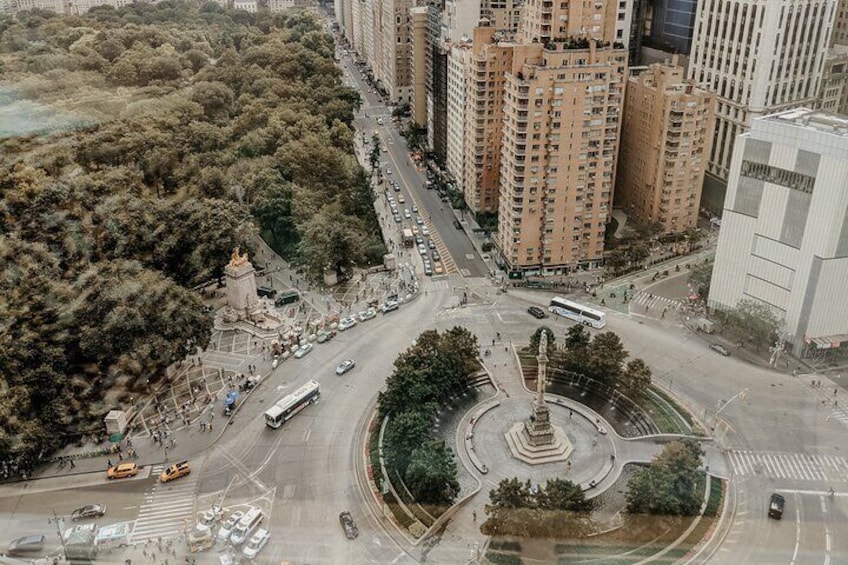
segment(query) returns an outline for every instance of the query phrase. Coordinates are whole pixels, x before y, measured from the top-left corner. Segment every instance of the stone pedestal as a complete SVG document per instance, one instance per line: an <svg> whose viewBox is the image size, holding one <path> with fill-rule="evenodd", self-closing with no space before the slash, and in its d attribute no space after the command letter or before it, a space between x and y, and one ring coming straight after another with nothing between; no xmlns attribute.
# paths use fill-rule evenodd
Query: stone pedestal
<svg viewBox="0 0 848 565"><path fill-rule="evenodd" d="M573 446L564 431L556 426L550 426L550 442L535 445L529 442L531 437L527 432L527 428L523 422L517 422L506 432L505 437L512 455L516 459L530 465L535 465L567 461L573 451Z"/></svg>
<svg viewBox="0 0 848 565"><path fill-rule="evenodd" d="M254 267L248 260L246 255L238 257L238 250L236 250L231 260L224 269L226 280L228 313L226 312L227 317L233 317L237 320L247 320L260 310L256 287Z"/></svg>
<svg viewBox="0 0 848 565"><path fill-rule="evenodd" d="M550 420L550 416L548 408L544 403L540 406L535 403L533 405L533 414L529 421L524 422L523 435L527 444L534 446L540 446L550 444L554 441L554 432Z"/></svg>

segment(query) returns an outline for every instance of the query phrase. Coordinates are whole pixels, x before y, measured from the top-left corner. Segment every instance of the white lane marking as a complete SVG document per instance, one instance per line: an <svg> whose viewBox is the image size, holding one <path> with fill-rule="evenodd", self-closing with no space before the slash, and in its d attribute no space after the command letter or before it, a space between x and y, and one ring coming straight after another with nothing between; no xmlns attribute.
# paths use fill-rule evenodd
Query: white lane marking
<svg viewBox="0 0 848 565"><path fill-rule="evenodd" d="M309 429L307 429L304 434L303 441L304 443L308 443L311 433L311 428Z"/></svg>
<svg viewBox="0 0 848 565"><path fill-rule="evenodd" d="M820 504L822 513L825 514L828 512L826 503L825 498L824 496L820 496Z"/></svg>
<svg viewBox="0 0 848 565"><path fill-rule="evenodd" d="M800 497L796 492L795 497L795 507L798 509L796 513L796 538L794 550L790 565L794 565L796 561L799 551L801 531L801 514Z"/></svg>
<svg viewBox="0 0 848 565"><path fill-rule="evenodd" d="M829 565L831 557L830 553L831 551L831 534L829 528L826 528L825 532L826 540L826 553L824 563L824 565Z"/></svg>

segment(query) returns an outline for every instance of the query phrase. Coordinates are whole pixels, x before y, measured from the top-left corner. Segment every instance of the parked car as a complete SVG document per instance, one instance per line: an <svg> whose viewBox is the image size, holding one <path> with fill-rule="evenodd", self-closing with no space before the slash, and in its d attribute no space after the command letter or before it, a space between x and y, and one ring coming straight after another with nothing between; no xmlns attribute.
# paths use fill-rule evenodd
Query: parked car
<svg viewBox="0 0 848 565"><path fill-rule="evenodd" d="M399 308L399 303L395 300L388 300L382 305L382 310L384 314Z"/></svg>
<svg viewBox="0 0 848 565"><path fill-rule="evenodd" d="M260 297L274 298L276 294L276 290L270 287L264 286L258 286L257 289L257 295Z"/></svg>
<svg viewBox="0 0 848 565"><path fill-rule="evenodd" d="M399 184L394 184L393 187L396 193L401 191L401 186L400 188Z"/></svg>
<svg viewBox="0 0 848 565"><path fill-rule="evenodd" d="M423 220L420 216L416 216L416 223L419 225L423 225L424 221Z"/></svg>
<svg viewBox="0 0 848 565"><path fill-rule="evenodd" d="M411 210L414 213L418 213L418 207L416 205L412 205Z"/></svg>
<svg viewBox="0 0 848 565"><path fill-rule="evenodd" d="M419 235L415 237L416 244L420 245L424 243L424 241L423 237Z"/></svg>
<svg viewBox="0 0 848 565"><path fill-rule="evenodd" d="M107 470L107 477L110 479L117 479L135 476L138 474L138 466L134 463L122 463L118 465L111 467Z"/></svg>
<svg viewBox="0 0 848 565"><path fill-rule="evenodd" d="M396 223L398 223L402 222L402 217L398 214L396 212L393 216L393 218Z"/></svg>
<svg viewBox="0 0 848 565"><path fill-rule="evenodd" d="M410 209L405 209L404 212L404 218L409 219L411 219L411 214L409 210Z"/></svg>
<svg viewBox="0 0 848 565"><path fill-rule="evenodd" d="M340 523L344 531L345 535L348 539L353 539L357 537L359 533L356 525L351 515L348 511L340 512L339 519Z"/></svg>
<svg viewBox="0 0 848 565"><path fill-rule="evenodd" d="M42 534L35 534L37 535L24 536L11 541L7 550L8 555L23 555L42 551L44 548L46 540L46 536Z"/></svg>
<svg viewBox="0 0 848 565"><path fill-rule="evenodd" d="M343 318L339 321L338 326L338 331L344 331L355 326L357 322L356 318L352 316Z"/></svg>
<svg viewBox="0 0 848 565"><path fill-rule="evenodd" d="M106 504L92 504L75 509L71 515L72 522L73 521L90 518L95 518L104 516L106 512Z"/></svg>
<svg viewBox="0 0 848 565"><path fill-rule="evenodd" d="M544 310L536 306L530 306L527 311L533 316L538 319L542 319L548 317Z"/></svg>
<svg viewBox="0 0 848 565"><path fill-rule="evenodd" d="M421 234L426 237L430 235L430 231L428 227L423 225Z"/></svg>
<svg viewBox="0 0 848 565"><path fill-rule="evenodd" d="M399 204L404 204L406 201L404 195L400 194L397 199Z"/></svg>
<svg viewBox="0 0 848 565"><path fill-rule="evenodd" d="M245 514L235 526L230 537L230 542L234 545L239 545L246 542L263 521L264 516L261 510L257 508L253 508Z"/></svg>
<svg viewBox="0 0 848 565"><path fill-rule="evenodd" d="M424 265L424 272L425 276L431 276L433 275L433 271L431 265L428 263Z"/></svg>
<svg viewBox="0 0 848 565"><path fill-rule="evenodd" d="M440 261L441 259L441 257L437 250L434 249L431 254L432 256L433 261Z"/></svg>
<svg viewBox="0 0 848 565"><path fill-rule="evenodd" d="M191 473L191 469L188 461L182 461L168 467L160 473L160 482L165 483L179 478Z"/></svg>
<svg viewBox="0 0 848 565"><path fill-rule="evenodd" d="M429 249L434 250L436 249L436 246L433 240L428 240L428 245Z"/></svg>
<svg viewBox="0 0 848 565"><path fill-rule="evenodd" d="M300 359L307 355L313 349L314 345L311 343L307 343L300 346L298 350L295 352L294 357Z"/></svg>
<svg viewBox="0 0 848 565"><path fill-rule="evenodd" d="M351 359L347 359L338 365L336 369L336 375L342 375L349 371L355 367L355 362Z"/></svg>
<svg viewBox="0 0 848 565"><path fill-rule="evenodd" d="M439 262L434 262L433 266L434 274L439 275L444 274L444 269L441 263Z"/></svg>
<svg viewBox="0 0 848 565"><path fill-rule="evenodd" d="M245 512L238 510L231 513L220 527L217 534L217 539L224 541L229 539L235 526L244 516Z"/></svg>
<svg viewBox="0 0 848 565"><path fill-rule="evenodd" d="M730 351L726 347L721 344L715 343L711 343L708 348L724 356L730 356Z"/></svg>
<svg viewBox="0 0 848 565"><path fill-rule="evenodd" d="M270 533L264 529L260 529L253 535L244 548L242 553L246 559L253 559L266 545L270 537Z"/></svg>
<svg viewBox="0 0 848 565"><path fill-rule="evenodd" d="M320 330L317 335L317 342L322 343L326 342L330 340L336 336L336 332L332 330Z"/></svg>
<svg viewBox="0 0 848 565"><path fill-rule="evenodd" d="M454 219L454 220L453 224L456 229L462 230L464 228L458 219Z"/></svg>
<svg viewBox="0 0 848 565"><path fill-rule="evenodd" d="M377 313L375 308L370 308L364 311L363 311L358 314L359 320L362 322L375 318Z"/></svg>
<svg viewBox="0 0 848 565"><path fill-rule="evenodd" d="M785 508L785 497L776 493L772 493L769 500L768 517L779 520L781 519Z"/></svg>
<svg viewBox="0 0 848 565"><path fill-rule="evenodd" d="M421 256L426 256L428 252L426 247L422 244L419 244L418 246L418 250Z"/></svg>

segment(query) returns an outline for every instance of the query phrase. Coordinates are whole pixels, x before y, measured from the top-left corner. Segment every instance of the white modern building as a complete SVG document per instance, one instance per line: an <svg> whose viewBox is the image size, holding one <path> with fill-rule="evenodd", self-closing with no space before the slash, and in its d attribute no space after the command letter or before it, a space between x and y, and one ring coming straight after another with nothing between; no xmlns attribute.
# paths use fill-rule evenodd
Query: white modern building
<svg viewBox="0 0 848 565"><path fill-rule="evenodd" d="M743 298L753 299L769 306L783 322L782 330L797 356L808 348L830 348L848 342L848 301L845 294L848 281L848 117L801 108L790 110L753 120L749 132L738 137L735 145L709 298L711 308L733 308Z"/></svg>
<svg viewBox="0 0 848 565"><path fill-rule="evenodd" d="M825 59L833 28L837 0L699 0L688 76L703 87L717 93L715 138L708 164L708 172L723 180L728 178L734 142L739 134L746 132L753 119L794 107L813 107L819 94Z"/></svg>

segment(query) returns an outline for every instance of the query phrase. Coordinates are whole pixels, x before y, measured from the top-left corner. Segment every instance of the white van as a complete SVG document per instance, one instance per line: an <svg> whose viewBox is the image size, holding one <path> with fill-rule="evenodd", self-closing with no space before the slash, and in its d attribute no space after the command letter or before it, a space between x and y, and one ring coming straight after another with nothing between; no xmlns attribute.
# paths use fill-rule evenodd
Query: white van
<svg viewBox="0 0 848 565"><path fill-rule="evenodd" d="M102 528L97 532L94 542L99 551L108 551L121 548L131 545L131 533L133 524L128 522L110 525Z"/></svg>
<svg viewBox="0 0 848 565"><path fill-rule="evenodd" d="M233 545L239 545L248 540L254 531L261 523L264 517L260 509L255 508L247 512L236 525L231 533L230 540Z"/></svg>

